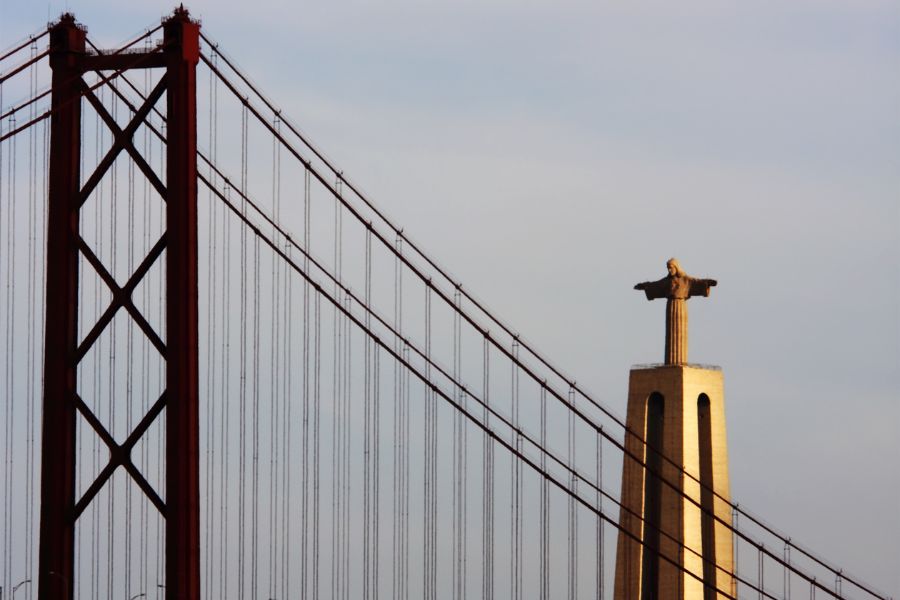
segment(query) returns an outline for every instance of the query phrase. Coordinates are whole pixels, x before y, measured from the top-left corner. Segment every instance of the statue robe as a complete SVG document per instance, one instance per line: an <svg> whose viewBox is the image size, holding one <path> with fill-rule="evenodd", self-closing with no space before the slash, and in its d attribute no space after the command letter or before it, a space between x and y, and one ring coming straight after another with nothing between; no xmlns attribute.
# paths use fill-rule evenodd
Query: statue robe
<svg viewBox="0 0 900 600"><path fill-rule="evenodd" d="M695 278L685 275L669 275L658 281L640 283L635 288L644 291L648 300L667 298L666 327L666 338L664 359L666 364L687 364L687 334L688 320L686 300L694 296L709 296L711 287L717 284L716 280Z"/></svg>

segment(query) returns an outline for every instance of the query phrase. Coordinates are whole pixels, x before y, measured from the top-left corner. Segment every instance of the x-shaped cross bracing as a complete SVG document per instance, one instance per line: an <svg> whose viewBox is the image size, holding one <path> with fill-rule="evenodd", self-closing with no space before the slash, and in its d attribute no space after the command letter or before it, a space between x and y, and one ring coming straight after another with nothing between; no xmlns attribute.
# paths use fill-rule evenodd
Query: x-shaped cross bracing
<svg viewBox="0 0 900 600"><path fill-rule="evenodd" d="M124 308L164 359L167 355L166 344L133 303L132 294L166 248L168 233L163 233L123 287L119 285L77 230L74 235L76 245L81 253L112 292L112 300L107 308L75 350L72 360L73 366L80 362L112 321L118 310ZM117 443L108 430L77 393L72 399L77 410L111 451L109 461L74 506L71 520L76 521L119 466L123 467L162 515L166 514L166 504L131 460L131 451L165 407L168 394L165 390L122 444ZM168 86L164 75L125 128L121 128L103 104L82 80L82 90L85 97L114 135L114 142L79 192L75 206L80 209L122 151L126 151L164 200L166 199L166 187L134 145L133 136Z"/></svg>

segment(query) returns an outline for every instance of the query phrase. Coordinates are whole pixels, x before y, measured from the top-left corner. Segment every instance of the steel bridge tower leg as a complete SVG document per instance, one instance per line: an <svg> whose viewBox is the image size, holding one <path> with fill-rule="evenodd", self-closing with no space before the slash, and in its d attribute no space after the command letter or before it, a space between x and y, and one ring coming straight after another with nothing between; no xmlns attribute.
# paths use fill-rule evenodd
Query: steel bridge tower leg
<svg viewBox="0 0 900 600"><path fill-rule="evenodd" d="M199 58L199 25L189 19L186 12L178 11L164 25L164 44L167 49L168 104L167 147L167 226L169 241L167 252L167 388L170 399L166 410L167 430L166 466L167 470L166 505L166 600L200 600L199 458L198 316L196 113L196 68Z"/></svg>
<svg viewBox="0 0 900 600"><path fill-rule="evenodd" d="M76 391L76 365L73 359L77 342L78 298L78 252L75 238L79 229L78 195L80 191L81 59L85 51L85 31L67 14L50 32L52 88L51 142L49 164L49 195L46 268L46 319L45 338L39 562L39 597L43 600L67 600L73 596L74 534L76 412L74 398Z"/></svg>
<svg viewBox="0 0 900 600"><path fill-rule="evenodd" d="M166 492L164 501L154 498L166 522L166 600L200 600L198 301L196 118L196 66L199 60L199 24L181 7L163 25L164 34L162 56L154 50L145 54L85 54L85 32L68 13L51 30L52 105L47 256L47 304L45 344L38 597L42 600L72 600L74 592L75 527L79 516L116 469L126 467L137 478L129 453L143 430L135 432L122 444L113 439L95 417L88 422L110 447L110 462L81 499L75 497L77 411L91 412L77 396L76 375L81 353L78 326L78 264L86 243L80 237L79 208L109 166L99 166L82 190L80 167L82 97L88 98L100 113L106 110L81 78L85 72L165 67L166 73L158 88L167 92L167 182L157 187L166 202L166 337L162 351L166 364L165 412L166 416ZM134 286L131 282L114 294L112 313L124 306ZM130 135L113 125L120 151L131 144ZM133 118L144 119L159 95L151 96ZM149 427L157 412L144 416ZM99 322L88 338L103 329ZM148 268L158 254L146 258ZM156 490L144 487L145 494Z"/></svg>

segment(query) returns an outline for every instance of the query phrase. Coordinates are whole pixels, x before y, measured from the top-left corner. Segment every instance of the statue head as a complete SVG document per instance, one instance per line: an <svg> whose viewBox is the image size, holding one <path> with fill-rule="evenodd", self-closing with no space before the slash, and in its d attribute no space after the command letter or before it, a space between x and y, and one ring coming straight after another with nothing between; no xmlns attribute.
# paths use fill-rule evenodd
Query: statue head
<svg viewBox="0 0 900 600"><path fill-rule="evenodd" d="M676 276L686 276L686 273L682 269L677 259L673 257L668 260L666 264L669 276L675 277Z"/></svg>

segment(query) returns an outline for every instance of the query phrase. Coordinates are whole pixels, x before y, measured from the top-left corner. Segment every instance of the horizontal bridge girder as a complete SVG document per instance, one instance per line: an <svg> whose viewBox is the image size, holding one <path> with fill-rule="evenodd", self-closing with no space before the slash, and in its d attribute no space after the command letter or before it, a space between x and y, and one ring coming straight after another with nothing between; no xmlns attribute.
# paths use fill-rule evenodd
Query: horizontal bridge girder
<svg viewBox="0 0 900 600"><path fill-rule="evenodd" d="M148 52L132 52L112 54L85 55L82 59L81 67L84 71L101 70L128 70L138 68L160 68L166 66L164 53L156 51Z"/></svg>

